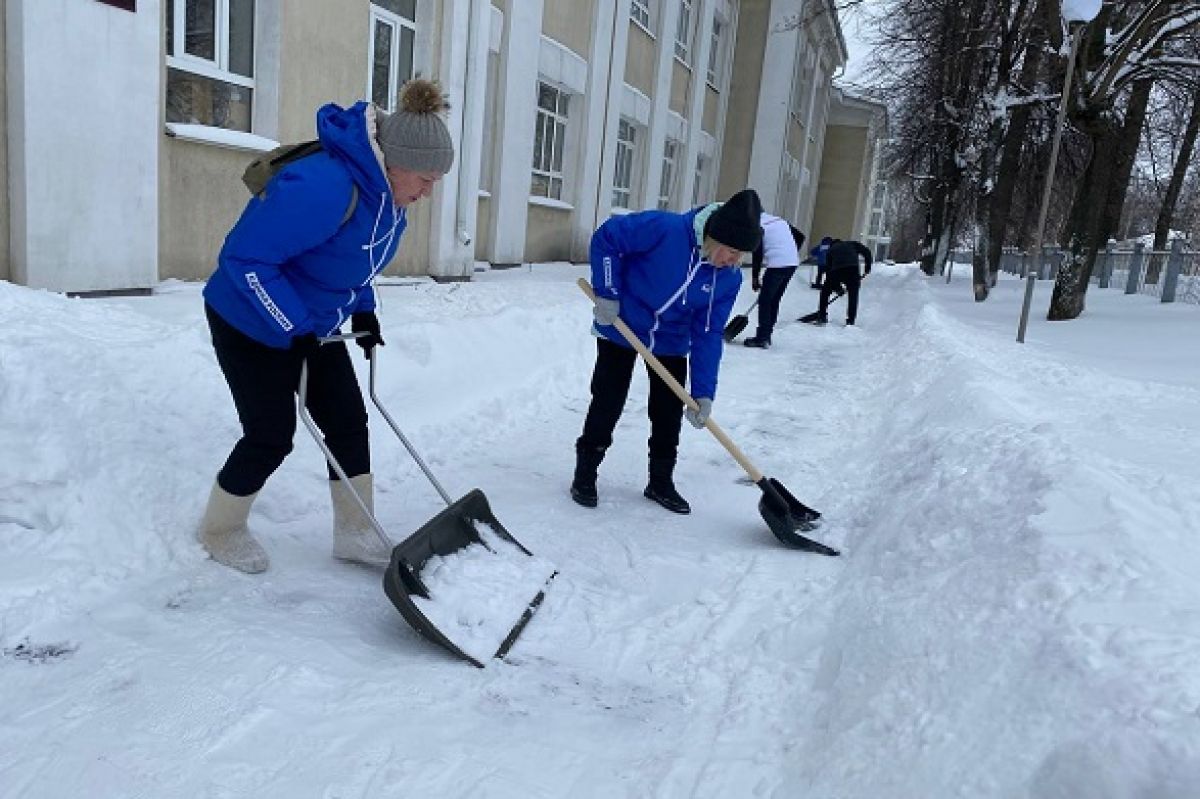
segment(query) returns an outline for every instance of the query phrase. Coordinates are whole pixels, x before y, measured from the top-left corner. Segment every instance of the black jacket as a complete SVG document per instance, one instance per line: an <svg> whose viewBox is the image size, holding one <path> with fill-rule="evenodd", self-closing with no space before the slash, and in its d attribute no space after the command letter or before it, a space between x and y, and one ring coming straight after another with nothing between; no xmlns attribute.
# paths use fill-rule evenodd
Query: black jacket
<svg viewBox="0 0 1200 799"><path fill-rule="evenodd" d="M865 265L863 274L869 274L873 263L871 251L860 242L851 240L839 240L832 244L826 256L827 269L831 272L837 270L857 270L859 266L859 256L863 258Z"/></svg>

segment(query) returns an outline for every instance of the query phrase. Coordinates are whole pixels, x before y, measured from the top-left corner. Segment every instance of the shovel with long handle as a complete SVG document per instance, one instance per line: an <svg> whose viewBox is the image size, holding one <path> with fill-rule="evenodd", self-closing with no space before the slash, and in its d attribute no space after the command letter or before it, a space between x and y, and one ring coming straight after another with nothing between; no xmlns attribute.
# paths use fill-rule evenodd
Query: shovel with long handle
<svg viewBox="0 0 1200 799"><path fill-rule="evenodd" d="M801 316L796 321L810 324L816 322L821 315L821 311L819 310ZM846 293L844 291L836 293L832 300L829 301L827 308L831 306Z"/></svg>
<svg viewBox="0 0 1200 799"><path fill-rule="evenodd" d="M731 342L748 326L748 315L757 307L761 295L756 297L752 305L748 308L744 314L734 316L726 326L723 332L723 337L726 342Z"/></svg>
<svg viewBox="0 0 1200 799"><path fill-rule="evenodd" d="M704 425L746 472L749 477L764 493L758 505L760 513L774 535L783 543L791 547L824 555L835 556L840 554L837 550L802 535L798 531L809 531L815 528L820 514L799 501L776 479L764 476L710 416ZM699 405L621 319L617 318L613 324L626 340L687 407L698 411ZM594 302L596 298L591 286L583 277L576 282L583 292Z"/></svg>
<svg viewBox="0 0 1200 799"><path fill-rule="evenodd" d="M376 390L377 362L376 347L367 351L370 364L369 393L372 402L447 506L414 533L398 543L392 542L365 499L360 495L329 447L307 409L308 361L302 364L298 388L297 413L380 540L392 552L388 568L384 571L383 586L386 594L407 622L421 635L481 669L487 659L505 657L543 600L545 585L530 599L493 651L484 655L472 654L457 643L417 606L412 597L430 600L430 590L419 577L422 567L431 557L451 555L474 544L493 550L479 534L478 526L483 525L525 555L533 556L504 526L495 516L482 490L473 489L458 500L452 499L379 399ZM351 341L364 333L334 334L319 340L324 344ZM546 579L546 585L558 574L554 571Z"/></svg>

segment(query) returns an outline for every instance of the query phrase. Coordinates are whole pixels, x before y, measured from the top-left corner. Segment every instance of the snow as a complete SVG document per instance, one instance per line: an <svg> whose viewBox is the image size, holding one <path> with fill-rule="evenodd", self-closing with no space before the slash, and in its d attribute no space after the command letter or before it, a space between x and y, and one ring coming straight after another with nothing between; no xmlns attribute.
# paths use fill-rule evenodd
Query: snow
<svg viewBox="0 0 1200 799"><path fill-rule="evenodd" d="M418 574L430 597L411 595L414 604L429 621L465 654L484 664L497 653L514 626L539 593L546 589L555 571L554 567L543 559L527 554L482 522L475 525L481 541L446 555L433 555Z"/></svg>
<svg viewBox="0 0 1200 799"><path fill-rule="evenodd" d="M236 416L210 349L197 285L168 281L151 297L83 301L0 282L0 708L0 797L140 796L509 797L1119 797L1194 798L1200 778L1200 361L1194 356L1200 309L1092 287L1084 317L1066 324L1043 321L1050 286L1041 282L1025 345L1014 343L1023 283L1006 275L986 304L972 302L969 269L929 280L911 265L877 266L865 283L858 327L796 325L817 302L802 272L788 290L770 351L727 348L713 416L757 466L825 515L816 536L844 552L834 559L783 549L757 514L758 491L710 434L684 427L677 481L694 514L677 517L644 499L646 380L639 375L600 477L600 508L581 509L566 495L594 357L588 302L573 284L582 267L542 265L477 274L471 283L394 280L382 286L379 396L453 496L481 486L506 529L559 573L508 657L478 670L416 635L385 598L380 572L331 559L331 513L320 451L301 427L292 454L257 499L250 522L273 559L267 574L244 576L210 562L192 537L213 477L238 433ZM410 534L441 509L441 500L380 420L373 417L377 515L394 540Z"/></svg>
<svg viewBox="0 0 1200 799"><path fill-rule="evenodd" d="M1099 14L1102 4L1102 0L1063 0L1061 12L1063 19L1069 22L1090 22Z"/></svg>
<svg viewBox="0 0 1200 799"><path fill-rule="evenodd" d="M185 140L212 144L229 148L259 152L267 152L279 146L279 142L262 136L246 132L231 130L198 124L176 123L166 123L166 129L171 136Z"/></svg>

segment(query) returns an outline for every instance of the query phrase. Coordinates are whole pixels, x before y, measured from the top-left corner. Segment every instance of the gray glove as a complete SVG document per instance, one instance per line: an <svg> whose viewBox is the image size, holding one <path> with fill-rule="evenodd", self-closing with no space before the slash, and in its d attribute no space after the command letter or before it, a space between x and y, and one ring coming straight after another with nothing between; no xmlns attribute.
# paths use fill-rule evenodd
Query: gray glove
<svg viewBox="0 0 1200 799"><path fill-rule="evenodd" d="M600 297L596 297L593 311L596 322L601 325L613 325L619 316L620 305L618 300Z"/></svg>
<svg viewBox="0 0 1200 799"><path fill-rule="evenodd" d="M690 407L685 408L685 417L690 424L699 429L704 427L711 414L713 402L711 398L703 397L698 398L694 398L700 409L695 410Z"/></svg>

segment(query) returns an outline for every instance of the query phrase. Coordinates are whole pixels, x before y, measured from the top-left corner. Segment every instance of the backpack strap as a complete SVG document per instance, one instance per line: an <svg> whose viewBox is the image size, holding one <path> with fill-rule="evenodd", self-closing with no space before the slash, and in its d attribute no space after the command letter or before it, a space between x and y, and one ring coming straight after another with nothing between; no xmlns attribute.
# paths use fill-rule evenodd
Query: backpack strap
<svg viewBox="0 0 1200 799"><path fill-rule="evenodd" d="M359 197L359 191L356 184L352 183L352 188L350 201L346 210L339 224L339 227L347 223L354 213Z"/></svg>

